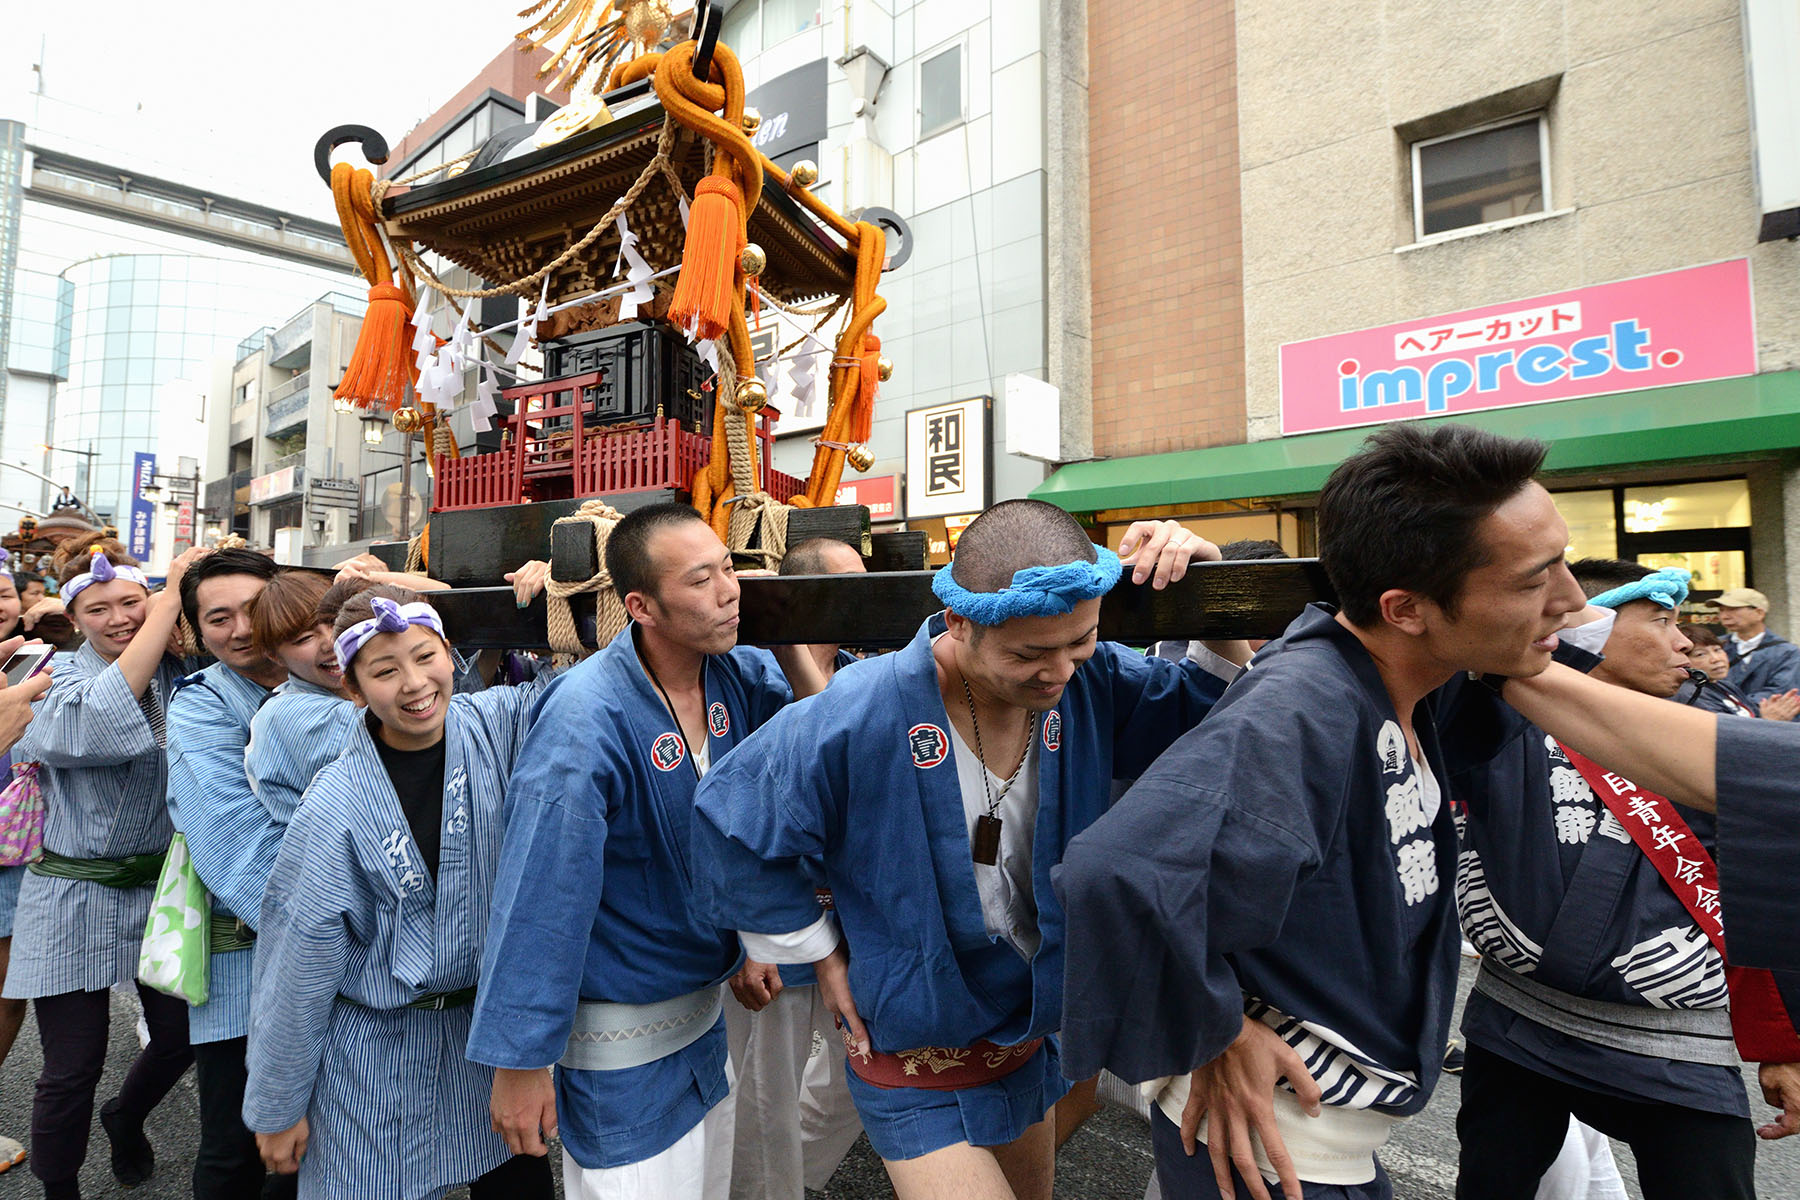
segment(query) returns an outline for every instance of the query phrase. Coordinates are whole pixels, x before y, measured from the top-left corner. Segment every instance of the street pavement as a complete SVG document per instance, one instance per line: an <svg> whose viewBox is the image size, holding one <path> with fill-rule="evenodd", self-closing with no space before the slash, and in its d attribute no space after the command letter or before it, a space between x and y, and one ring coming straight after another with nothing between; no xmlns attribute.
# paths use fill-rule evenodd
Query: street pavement
<svg viewBox="0 0 1800 1200"><path fill-rule="evenodd" d="M1083 1125L1059 1156L1056 1195L1060 1200L1139 1200L1152 1170L1147 1126L1134 1115L1109 1108ZM1401 1200L1449 1200L1453 1196L1456 1150L1454 1119L1459 1100L1458 1080L1446 1077L1423 1114L1401 1125L1381 1155ZM191 1194L188 1175L198 1122L191 1071L152 1117L148 1133L163 1155L155 1179L128 1194L135 1200L179 1200ZM16 1046L0 1072L0 1132L24 1139L28 1127L31 1091L40 1063L35 1025L29 1018ZM864 1140L858 1143L823 1193L813 1193L809 1200L876 1200L892 1196L879 1162ZM1785 1142L1758 1144L1758 1193L1766 1200L1792 1200L1800 1195L1800 1147ZM136 1046L136 998L114 992L114 1039L99 1097L102 1101L115 1091ZM82 1181L88 1199L126 1196L109 1174L105 1139L96 1124ZM0 1175L0 1200L25 1200L42 1194L24 1166ZM1641 1200L1629 1151L1615 1142L1614 1150L1630 1197ZM1769 1111L1754 1084L1754 1070L1745 1071L1756 1121ZM1473 979L1473 963L1464 961L1461 992L1465 995Z"/></svg>

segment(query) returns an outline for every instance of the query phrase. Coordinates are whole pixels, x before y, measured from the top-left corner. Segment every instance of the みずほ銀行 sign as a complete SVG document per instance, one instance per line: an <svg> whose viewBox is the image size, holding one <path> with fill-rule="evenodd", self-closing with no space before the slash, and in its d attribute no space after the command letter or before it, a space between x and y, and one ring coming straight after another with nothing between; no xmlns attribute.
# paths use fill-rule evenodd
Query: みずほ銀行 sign
<svg viewBox="0 0 1800 1200"><path fill-rule="evenodd" d="M1457 414L1755 374L1757 362L1748 261L1740 259L1289 344L1280 347L1280 402L1283 434L1299 434L1413 418Z"/></svg>

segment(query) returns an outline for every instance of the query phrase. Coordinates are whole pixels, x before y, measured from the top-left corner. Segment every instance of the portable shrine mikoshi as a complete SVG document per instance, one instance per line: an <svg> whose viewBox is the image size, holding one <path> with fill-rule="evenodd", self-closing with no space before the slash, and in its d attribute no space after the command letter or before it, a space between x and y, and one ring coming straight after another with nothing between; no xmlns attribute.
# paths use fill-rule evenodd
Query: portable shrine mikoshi
<svg viewBox="0 0 1800 1200"><path fill-rule="evenodd" d="M900 218L849 221L809 191L817 172L804 163L785 173L750 141L760 118L745 109L743 75L731 49L717 42L718 12L703 1L693 15L698 36L654 51L674 20L664 4L548 0L528 11L539 46L560 35L564 46L544 68L578 80L570 103L547 119L499 131L473 154L392 183L329 158L334 147L355 140L373 162L386 161L386 143L366 127L338 127L320 138L314 159L332 187L348 243L370 285L370 309L337 397L393 411L396 427L425 435L437 484L434 512L662 491L686 495L734 551L772 567L786 547L793 512L832 506L846 465L864 471L874 462L866 447L879 382L892 373L872 326L886 304L877 293L878 278L910 236ZM769 361L795 352L821 367L830 403L809 476L802 482L769 469L768 452L781 398L768 394ZM478 428L502 420L499 449L465 457L442 419L461 400L468 373L477 373L473 415ZM811 327L759 362L750 333L767 308ZM530 341L544 356L543 380L520 378L517 368ZM499 297L517 298L517 320L484 320ZM655 359L638 377L620 366L634 356ZM791 388L813 387L803 372L790 374Z"/></svg>
<svg viewBox="0 0 1800 1200"><path fill-rule="evenodd" d="M614 632L600 550L619 509L675 495L689 499L737 555L771 568L803 536L842 536L895 574L815 580L746 579L742 636L763 643L827 640L874 647L906 640L931 601L920 533L870 541L867 509L832 506L844 471L874 465L867 445L880 383L893 373L876 333L879 276L910 256L912 233L897 214L875 209L848 219L812 193L818 169L803 161L786 172L758 151L737 57L717 40L721 12L708 0L679 15L663 0L539 0L520 39L550 54L539 75L571 84L571 101L548 117L500 130L466 156L394 181L330 159L337 146L356 142L371 164L388 160L386 140L364 125L332 128L315 145L315 166L332 188L347 242L370 286L369 312L337 397L392 412L396 428L425 436L435 480L431 522L408 559L459 585L445 613L466 645L540 645L547 625L560 649L593 648ZM1270 634L1325 588L1315 563L1221 565L1154 599L1107 601L1104 636ZM826 418L806 480L773 471L768 458L780 406L824 388ZM549 536L555 547L548 613L507 611L496 585L503 554ZM479 432L499 426L498 448L466 454L449 432L447 416L465 402ZM751 330L774 310L794 338L757 356ZM769 393L775 362L787 362L786 395ZM535 343L542 368L524 357Z"/></svg>

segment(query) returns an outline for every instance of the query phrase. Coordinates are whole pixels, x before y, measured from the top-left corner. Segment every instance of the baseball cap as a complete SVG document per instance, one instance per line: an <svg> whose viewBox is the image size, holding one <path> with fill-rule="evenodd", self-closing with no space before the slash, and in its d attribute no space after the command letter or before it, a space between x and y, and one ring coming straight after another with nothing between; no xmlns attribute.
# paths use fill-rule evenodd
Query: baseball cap
<svg viewBox="0 0 1800 1200"><path fill-rule="evenodd" d="M1733 588L1725 591L1715 599L1715 604L1722 607L1746 607L1767 611L1769 607L1768 597L1760 591L1752 588Z"/></svg>

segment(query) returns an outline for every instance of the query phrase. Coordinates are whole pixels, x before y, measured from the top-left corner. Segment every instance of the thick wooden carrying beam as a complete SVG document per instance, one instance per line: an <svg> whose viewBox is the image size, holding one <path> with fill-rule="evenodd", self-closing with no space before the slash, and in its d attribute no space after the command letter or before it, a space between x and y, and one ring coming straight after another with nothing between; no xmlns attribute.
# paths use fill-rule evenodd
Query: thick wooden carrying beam
<svg viewBox="0 0 1800 1200"><path fill-rule="evenodd" d="M1160 592L1122 582L1102 604L1100 637L1141 646L1160 639L1276 637L1308 602L1330 598L1330 588L1316 559L1197 564L1183 580ZM756 577L742 579L740 641L754 645L824 642L864 648L895 647L910 641L924 617L942 607L930 590L931 572L893 572L863 575ZM517 608L510 588L467 588L433 594L430 598L443 614L453 643L465 648L544 646L545 608L541 598L525 609ZM573 606L583 644L594 645L593 597L576 597Z"/></svg>

